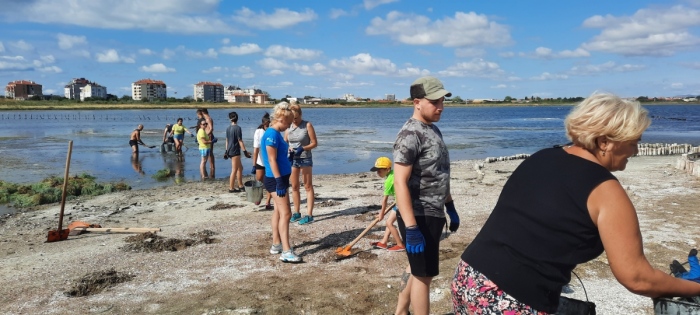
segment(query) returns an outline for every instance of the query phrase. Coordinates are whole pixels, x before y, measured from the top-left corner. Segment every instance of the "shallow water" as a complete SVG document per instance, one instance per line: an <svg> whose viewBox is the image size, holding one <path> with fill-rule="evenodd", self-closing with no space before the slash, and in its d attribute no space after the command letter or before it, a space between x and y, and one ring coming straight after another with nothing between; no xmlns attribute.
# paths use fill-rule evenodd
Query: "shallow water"
<svg viewBox="0 0 700 315"><path fill-rule="evenodd" d="M159 170L167 168L183 174L182 179L188 181L200 181L199 168L200 157L194 140L186 133L184 162L177 161L172 153L160 153L159 148L165 123L174 123L179 116L188 128L196 124L195 110L118 110L58 111L0 111L0 180L22 183L35 182L51 175L63 176L69 139L74 141L70 174L87 173L98 177L98 181L125 181L135 189L163 185L173 185L174 178L161 183L150 177ZM451 160L475 159L534 152L538 149L567 142L563 127L563 119L572 107L568 106L524 107L471 107L447 108L438 124L448 145ZM367 172L376 158L383 155L390 157L396 133L412 113L412 108L308 108L303 111L304 119L311 121L316 130L319 146L313 152L315 174L329 174ZM643 136L643 142L688 143L700 146L700 106L684 105L647 105L654 122ZM215 145L216 178L227 178L231 170L231 162L222 158L229 110L216 109L209 111L215 122L215 136L221 140ZM259 109L231 109L237 111L247 149L252 152L252 136L259 123L264 111ZM140 123L146 126L141 136L147 145L157 145L155 149L142 148L138 159L133 160L128 142L130 132ZM253 160L243 158L244 175L248 175Z"/></svg>

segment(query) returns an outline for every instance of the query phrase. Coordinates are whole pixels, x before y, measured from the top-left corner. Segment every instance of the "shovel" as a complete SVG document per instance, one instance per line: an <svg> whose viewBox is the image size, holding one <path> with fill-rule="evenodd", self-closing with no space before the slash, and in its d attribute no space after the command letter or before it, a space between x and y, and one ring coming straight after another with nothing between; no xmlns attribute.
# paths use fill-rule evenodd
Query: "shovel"
<svg viewBox="0 0 700 315"><path fill-rule="evenodd" d="M351 248L375 225L381 220L377 218L371 222L353 241L344 247L340 247L336 249L336 254L338 258L345 258L352 255ZM387 207L384 213L385 215L389 211L394 207L396 203L392 203L391 205Z"/></svg>
<svg viewBox="0 0 700 315"><path fill-rule="evenodd" d="M62 189L62 193L59 218L58 230L50 230L48 233L47 242L52 242L66 240L68 237L70 230L68 229L62 229L64 210L69 171L70 162L72 150L73 143L72 139L69 144L66 163L65 168L64 180Z"/></svg>

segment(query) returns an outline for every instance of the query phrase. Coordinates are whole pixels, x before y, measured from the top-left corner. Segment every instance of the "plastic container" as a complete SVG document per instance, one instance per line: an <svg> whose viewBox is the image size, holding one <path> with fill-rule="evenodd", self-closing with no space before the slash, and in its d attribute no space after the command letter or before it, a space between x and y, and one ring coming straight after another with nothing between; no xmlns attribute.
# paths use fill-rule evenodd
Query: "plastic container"
<svg viewBox="0 0 700 315"><path fill-rule="evenodd" d="M263 195L263 183L259 181L255 181L251 180L244 183L245 193L246 191L246 197L247 201L251 202L257 205L261 202Z"/></svg>

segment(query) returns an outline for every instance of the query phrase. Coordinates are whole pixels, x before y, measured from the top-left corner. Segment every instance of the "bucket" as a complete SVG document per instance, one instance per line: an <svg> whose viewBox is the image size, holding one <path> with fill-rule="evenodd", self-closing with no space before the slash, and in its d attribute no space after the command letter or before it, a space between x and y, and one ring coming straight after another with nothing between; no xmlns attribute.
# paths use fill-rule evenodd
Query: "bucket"
<svg viewBox="0 0 700 315"><path fill-rule="evenodd" d="M670 298L659 298L653 299L654 309L654 314L659 315L700 315L700 304L692 302L686 298L682 299L678 298L674 299ZM691 298L691 300L695 300L695 298Z"/></svg>
<svg viewBox="0 0 700 315"><path fill-rule="evenodd" d="M244 186L246 194L247 201L253 203L257 205L261 202L263 195L263 183L259 181L255 181L251 180L244 183Z"/></svg>

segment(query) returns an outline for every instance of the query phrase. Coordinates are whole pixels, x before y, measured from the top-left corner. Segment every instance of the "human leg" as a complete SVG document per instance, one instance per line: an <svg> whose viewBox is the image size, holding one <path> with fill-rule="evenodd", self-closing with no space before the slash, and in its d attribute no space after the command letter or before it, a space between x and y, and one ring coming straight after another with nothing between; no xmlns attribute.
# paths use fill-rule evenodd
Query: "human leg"
<svg viewBox="0 0 700 315"><path fill-rule="evenodd" d="M236 177L238 164L236 162L236 157L232 155L231 160L231 174L228 179L228 188L229 192L234 190L235 188L236 190ZM242 157L238 156L238 160L240 163L241 158Z"/></svg>
<svg viewBox="0 0 700 315"><path fill-rule="evenodd" d="M210 178L215 178L215 165L214 152L213 147L214 149L214 144L211 144L211 147L209 156L209 160L210 166L209 164L210 171L210 175L209 173Z"/></svg>
<svg viewBox="0 0 700 315"><path fill-rule="evenodd" d="M412 279L411 274L410 265L405 268L405 270L401 277L399 288L399 292L396 310L395 309L395 314L400 315L408 314L411 301L410 298Z"/></svg>
<svg viewBox="0 0 700 315"><path fill-rule="evenodd" d="M206 166L208 158L208 157L204 156L206 157L201 157L200 168L200 174L202 179L204 179L207 177L206 170Z"/></svg>
<svg viewBox="0 0 700 315"><path fill-rule="evenodd" d="M393 237L395 244L401 246L401 247L405 247L398 231L394 224L397 221L396 212L397 211L391 210L388 215L387 219L386 220L386 228L385 235L387 242L388 240L388 234L389 234Z"/></svg>
<svg viewBox="0 0 700 315"><path fill-rule="evenodd" d="M301 168L301 173L307 198L306 202L307 204L307 210L308 216L313 217L313 209L315 200L313 184L312 177L312 166L305 166Z"/></svg>
<svg viewBox="0 0 700 315"><path fill-rule="evenodd" d="M294 209L293 208L294 213L300 213L300 202L301 204L300 195L300 167L292 167L292 174L291 172L290 182L292 190Z"/></svg>
<svg viewBox="0 0 700 315"><path fill-rule="evenodd" d="M232 157L232 160L235 160L236 166L235 176L238 182L238 186L233 186L236 187L242 190L244 189L242 172L243 174L243 168L240 155L234 157ZM234 183L235 185L235 180Z"/></svg>

